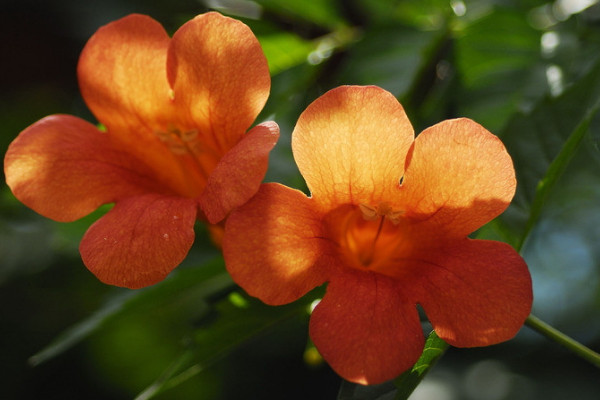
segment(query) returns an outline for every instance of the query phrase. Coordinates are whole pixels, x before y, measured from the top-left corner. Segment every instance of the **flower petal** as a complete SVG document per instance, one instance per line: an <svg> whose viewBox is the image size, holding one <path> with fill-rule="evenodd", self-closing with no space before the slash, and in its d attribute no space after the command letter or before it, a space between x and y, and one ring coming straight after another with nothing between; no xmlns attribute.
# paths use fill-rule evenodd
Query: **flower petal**
<svg viewBox="0 0 600 400"><path fill-rule="evenodd" d="M266 122L255 127L248 132L238 144L225 154L209 177L207 184L199 200L200 206L210 223L218 223L233 209L247 202L257 191L267 170L269 154L279 137L279 128L275 122Z"/></svg>
<svg viewBox="0 0 600 400"><path fill-rule="evenodd" d="M248 27L241 22L221 15L213 11L196 17L182 26L174 35L168 53L167 70L169 80L174 92L174 104L186 113L191 125L199 130L205 144L212 140L214 149L223 153L237 143L255 119L267 100L270 88L270 78L267 61L257 39Z"/></svg>
<svg viewBox="0 0 600 400"><path fill-rule="evenodd" d="M197 211L196 201L191 199L149 194L125 199L116 203L115 207L88 229L80 244L80 252L85 265L104 283L135 289L151 285L163 280L186 256L194 241L194 227Z"/></svg>
<svg viewBox="0 0 600 400"><path fill-rule="evenodd" d="M122 146L154 169L161 179L180 193L189 194L189 173L177 162L174 154L161 141L157 136L157 132L162 132L171 128L188 129L188 127L180 126L175 107L171 99L171 89L168 82L166 69L168 48L171 39L159 23L148 16L133 14L101 27L89 40L81 53L78 65L78 75L81 93L86 103L99 122L106 126L114 141L122 141Z"/></svg>
<svg viewBox="0 0 600 400"><path fill-rule="evenodd" d="M329 91L309 105L301 115L292 135L292 146L295 159L301 173L306 181L314 199L322 210L328 210L340 205L349 203L376 206L383 201L388 202L397 196L399 181L403 174L406 155L414 139L413 129L402 107L390 93L376 87L343 86Z"/></svg>
<svg viewBox="0 0 600 400"><path fill-rule="evenodd" d="M404 207L407 217L426 220L430 231L442 231L447 235L465 236L477 229L501 213L509 204L514 194L516 186L515 174L511 158L500 140L481 126L470 119L447 120L427 129L418 136L410 155L402 186Z"/></svg>
<svg viewBox="0 0 600 400"><path fill-rule="evenodd" d="M4 164L7 183L16 197L26 205L44 216L60 221L73 221L88 214L103 204L113 202L125 196L130 196L150 191L161 193L168 193L168 189L157 183L154 172L133 156L119 149L111 140L111 136L85 121L72 116L62 115L55 115L44 118L26 129L11 143L5 157Z"/></svg>
<svg viewBox="0 0 600 400"><path fill-rule="evenodd" d="M394 378L409 368L416 362L423 350L424 338L415 303L406 300L399 285L392 279L376 273L347 270L342 274L336 275L329 284L325 296L315 309L310 320L310 335L315 345L323 357L337 373L347 380L362 384L377 384Z"/></svg>
<svg viewBox="0 0 600 400"><path fill-rule="evenodd" d="M232 212L226 222L223 249L227 269L235 282L252 295L271 305L285 304L296 300L315 287L325 282L328 272L326 266L320 258L323 253L324 240L320 239L321 226L318 214L314 211L312 201L302 193L278 184L263 184L256 195L246 204Z"/></svg>
<svg viewBox="0 0 600 400"><path fill-rule="evenodd" d="M170 106L170 89L166 73L167 51L170 39L161 25L148 16L133 14L101 27L89 40L82 51L78 65L78 74L81 93L88 106L98 120L108 127L109 131L125 132L139 140L151 138L153 123L166 118L166 114L172 112Z"/></svg>
<svg viewBox="0 0 600 400"><path fill-rule="evenodd" d="M426 255L421 264L414 267L418 270L420 285L410 285L416 290L420 290L419 300L438 335L453 346L463 347L486 346L508 340L515 336L530 312L532 303L532 287L530 275L523 259L507 244L494 241L463 239Z"/></svg>

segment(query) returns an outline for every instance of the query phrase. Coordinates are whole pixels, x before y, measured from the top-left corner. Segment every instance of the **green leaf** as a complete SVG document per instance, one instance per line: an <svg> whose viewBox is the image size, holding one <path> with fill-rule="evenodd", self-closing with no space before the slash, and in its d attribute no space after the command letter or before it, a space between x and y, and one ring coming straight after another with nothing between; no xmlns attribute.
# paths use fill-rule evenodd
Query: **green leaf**
<svg viewBox="0 0 600 400"><path fill-rule="evenodd" d="M444 340L440 339L434 331L432 331L426 341L422 355L412 369L406 372L396 379L396 385L398 389L395 400L406 400L430 370L441 357L449 346Z"/></svg>
<svg viewBox="0 0 600 400"><path fill-rule="evenodd" d="M572 159L583 139L588 132L589 126L592 119L599 110L598 103L579 124L572 133L567 140L557 156L552 162L542 180L538 183L535 196L531 205L529 217L526 224L525 229L520 241L517 246L517 249L521 249L524 243L540 216L543 208L552 190Z"/></svg>
<svg viewBox="0 0 600 400"><path fill-rule="evenodd" d="M345 23L341 16L336 3L329 0L296 1L282 0L254 0L259 4L266 9L274 13L284 16L298 18L327 28L334 29Z"/></svg>
<svg viewBox="0 0 600 400"><path fill-rule="evenodd" d="M345 47L357 39L357 31L352 28L342 27L330 33L310 41L302 39L300 36L289 32L278 31L260 35L258 37L267 58L271 75L276 75L281 72L304 63L318 64L326 60L335 52Z"/></svg>
<svg viewBox="0 0 600 400"><path fill-rule="evenodd" d="M541 33L533 28L527 19L527 14L517 9L500 8L455 31L455 64L462 87L457 94L458 114L472 118L494 132L502 128L506 122L515 111L526 107L541 97L547 90L545 72L542 68L540 52L540 39Z"/></svg>
<svg viewBox="0 0 600 400"><path fill-rule="evenodd" d="M367 85L377 85L389 91L399 98L405 97L413 87L423 68L428 65L431 56L444 36L444 31L427 31L395 25L374 27L365 32L361 40L349 48L347 57L341 66L338 80L340 84Z"/></svg>
<svg viewBox="0 0 600 400"><path fill-rule="evenodd" d="M257 300L233 291L228 298L216 304L214 311L218 316L195 331L186 351L168 367L160 377L137 396L135 400L147 400L165 391L181 384L205 370L228 355L233 351L247 344L285 322L297 318L307 321L309 315L308 306L317 297L322 295L321 290L317 289L298 301L291 304L276 307L268 306Z"/></svg>
<svg viewBox="0 0 600 400"><path fill-rule="evenodd" d="M234 286L224 267L222 258L219 258L196 268L181 268L172 273L169 278L154 286L136 291L124 290L119 290L107 301L105 305L87 318L81 321L65 331L46 347L28 359L30 364L36 366L66 351L115 318L124 314L138 312L183 301L192 303L197 309L207 298Z"/></svg>
<svg viewBox="0 0 600 400"><path fill-rule="evenodd" d="M526 115L518 115L511 120L500 135L513 159L517 176L517 192L510 208L502 216L503 229L507 229L512 232L514 246L520 247L538 219L542 209L558 179L567 166L588 132L588 126L600 106L600 64L597 64L583 77L557 98L547 98L540 102L532 112Z"/></svg>
<svg viewBox="0 0 600 400"><path fill-rule="evenodd" d="M370 0L356 0L353 5L355 9L355 13L359 13L362 18L372 24L395 24L400 23L416 27L430 29L439 27L444 21L451 11L450 5L447 0L380 0L376 1Z"/></svg>
<svg viewBox="0 0 600 400"><path fill-rule="evenodd" d="M295 34L286 32L280 32L258 37L268 62L271 75L275 75L294 66L305 63L310 53L315 49L315 45L311 42L303 39Z"/></svg>

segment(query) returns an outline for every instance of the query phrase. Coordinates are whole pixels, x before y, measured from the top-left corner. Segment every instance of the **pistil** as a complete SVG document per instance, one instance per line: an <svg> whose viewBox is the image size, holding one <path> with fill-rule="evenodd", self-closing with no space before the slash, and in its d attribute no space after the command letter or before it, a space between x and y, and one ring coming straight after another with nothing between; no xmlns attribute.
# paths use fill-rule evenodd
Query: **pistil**
<svg viewBox="0 0 600 400"><path fill-rule="evenodd" d="M382 231L385 219L385 217L381 216L375 236L372 241L369 249L365 257L361 256L361 262L365 267L369 267L373 260L375 252L376 245Z"/></svg>

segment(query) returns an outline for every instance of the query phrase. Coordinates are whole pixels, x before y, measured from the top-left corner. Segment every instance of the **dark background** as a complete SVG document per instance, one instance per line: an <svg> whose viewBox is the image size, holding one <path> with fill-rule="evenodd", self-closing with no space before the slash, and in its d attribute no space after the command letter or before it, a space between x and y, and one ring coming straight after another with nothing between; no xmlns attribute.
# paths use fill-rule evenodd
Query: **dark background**
<svg viewBox="0 0 600 400"><path fill-rule="evenodd" d="M574 1L334 1L292 2L275 0L250 2L148 1L2 1L0 32L0 148L3 152L22 129L48 114L67 113L94 121L79 95L75 71L80 50L98 27L133 12L147 14L161 22L170 33L194 16L218 4L246 5L242 17L262 42L273 73L272 96L259 119L274 119L281 125L282 137L272 156L268 179L304 189L289 150L289 135L300 112L319 95L340 84L377 84L394 93L404 105L417 132L443 119L461 116L473 118L501 137L515 161L520 191L507 214L475 234L480 237L504 240L516 246L525 235L525 222L534 207L535 187L576 125L590 112L593 116L600 97L598 58L600 54L600 8L592 1L583 9ZM166 282L148 290L133 292L102 285L82 264L76 247L85 230L106 208L75 223L61 224L43 218L19 203L4 185L0 199L0 397L8 399L133 399L164 377L167 384L159 399L336 399L342 381L316 357L307 338L307 307L319 292L287 308L269 308L245 296L227 278L218 252L211 247L202 226L189 259ZM534 278L534 313L597 351L600 347L600 164L598 119L593 117L591 127L544 203L522 250ZM459 399L597 399L600 392L600 370L525 328L514 340L484 349L450 349L410 399L454 400ZM390 386L385 386L354 398L390 398ZM49 352L30 358L53 342ZM361 391L347 384L344 393Z"/></svg>

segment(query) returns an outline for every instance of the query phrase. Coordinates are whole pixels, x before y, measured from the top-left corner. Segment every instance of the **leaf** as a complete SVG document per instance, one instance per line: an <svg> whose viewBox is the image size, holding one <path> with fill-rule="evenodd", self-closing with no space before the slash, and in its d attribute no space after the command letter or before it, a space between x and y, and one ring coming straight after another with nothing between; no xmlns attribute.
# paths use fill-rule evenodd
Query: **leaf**
<svg viewBox="0 0 600 400"><path fill-rule="evenodd" d="M303 64L303 63L318 64L326 60L335 52L347 46L356 40L358 35L356 29L344 27L342 27L332 32L309 41L304 39L293 33L288 32L276 31L260 35L258 37L269 64L269 68L272 76L296 66Z"/></svg>
<svg viewBox="0 0 600 400"><path fill-rule="evenodd" d="M134 292L121 292L116 296L112 297L105 305L89 317L73 326L65 331L52 341L48 346L29 358L29 365L36 366L43 363L69 349L89 335L98 328L112 316L116 314L122 310L124 305L134 294Z"/></svg>
<svg viewBox="0 0 600 400"><path fill-rule="evenodd" d="M154 286L136 291L124 290L119 290L107 301L105 305L87 318L68 329L60 335L46 347L28 359L31 365L36 366L47 361L69 349L115 318L123 314L137 312L157 306L180 301L183 297L193 301L196 307L200 306L199 302L234 285L224 268L222 259L219 258L196 268L181 268L172 273L169 278Z"/></svg>
<svg viewBox="0 0 600 400"><path fill-rule="evenodd" d="M444 340L440 339L433 330L428 337L425 344L423 353L411 370L404 373L396 379L395 383L398 390L395 400L407 400L411 394L429 371L442 356L449 346Z"/></svg>
<svg viewBox="0 0 600 400"><path fill-rule="evenodd" d="M312 292L298 301L291 304L276 307L268 306L256 299L234 292L230 294L229 298L216 304L215 311L218 316L208 323L204 324L194 332L193 338L185 352L168 367L160 377L137 396L135 400L147 400L169 389L181 384L205 370L235 350L249 343L270 330L286 321L296 318L300 318L304 320L308 318L308 305L317 297L323 296L319 288Z"/></svg>
<svg viewBox="0 0 600 400"><path fill-rule="evenodd" d="M339 84L368 85L377 85L389 91L399 98L405 97L414 85L421 71L429 62L430 56L437 47L444 36L444 31L427 31L395 25L373 27L366 32L360 41L349 48L347 57L340 68Z"/></svg>
<svg viewBox="0 0 600 400"><path fill-rule="evenodd" d="M493 132L501 129L515 111L528 106L542 96L548 90L540 55L540 39L541 33L533 28L527 19L527 14L521 10L509 8L497 8L496 10L455 31L455 64L461 85L457 98L458 114L469 117L477 121Z"/></svg>
<svg viewBox="0 0 600 400"><path fill-rule="evenodd" d="M535 196L531 205L529 217L526 224L525 229L520 241L517 246L517 249L521 249L524 243L540 216L543 208L552 190L572 159L583 139L588 132L589 126L592 119L599 110L598 103L580 123L571 134L557 156L550 165L544 178L538 183Z"/></svg>
<svg viewBox="0 0 600 400"><path fill-rule="evenodd" d="M343 20L335 2L328 0L295 1L283 0L254 0L259 4L266 9L272 12L285 16L298 18L327 28L334 29L346 23Z"/></svg>
<svg viewBox="0 0 600 400"><path fill-rule="evenodd" d="M307 41L292 33L284 32L280 32L258 37L268 62L271 75L275 75L294 66L305 63L310 53L315 49L315 45L311 42Z"/></svg>
<svg viewBox="0 0 600 400"><path fill-rule="evenodd" d="M509 122L500 136L513 159L517 176L517 192L511 206L501 217L502 229L512 232L512 245L520 247L539 216L543 206L556 182L572 158L581 142L586 136L588 125L596 113L600 104L600 64L596 64L588 73L558 97L543 99L531 113L518 115Z"/></svg>
<svg viewBox="0 0 600 400"><path fill-rule="evenodd" d="M353 2L350 2L354 9L354 13L359 14L363 20L369 21L372 24L396 24L401 23L407 25L423 28L431 29L439 26L451 10L448 0L380 0L376 1L370 0L358 0Z"/></svg>
<svg viewBox="0 0 600 400"><path fill-rule="evenodd" d="M422 355L412 368L404 373L394 380L386 382L381 384L364 386L359 384L343 381L339 391L337 400L406 400L422 380L443 354L449 346L446 342L439 338L433 330L426 340Z"/></svg>

